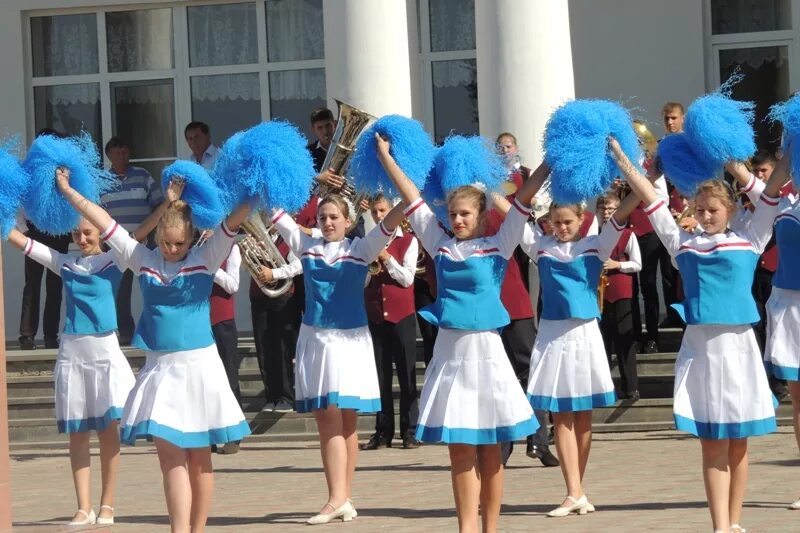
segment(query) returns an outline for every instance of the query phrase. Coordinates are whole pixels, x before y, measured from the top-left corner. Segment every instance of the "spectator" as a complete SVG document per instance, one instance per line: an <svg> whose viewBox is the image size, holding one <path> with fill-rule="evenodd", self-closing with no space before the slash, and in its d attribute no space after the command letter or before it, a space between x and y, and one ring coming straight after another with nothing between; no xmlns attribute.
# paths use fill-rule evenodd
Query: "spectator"
<svg viewBox="0 0 800 533"><path fill-rule="evenodd" d="M147 170L130 164L130 149L128 143L120 137L114 136L106 143L104 151L111 164L110 171L119 179L119 188L113 192L103 195L101 203L114 219L129 232L133 232L162 201L163 196L155 181ZM135 325L131 310L131 296L134 273L127 269L123 275L118 292L116 303L120 345L129 345L135 329Z"/></svg>
<svg viewBox="0 0 800 533"><path fill-rule="evenodd" d="M205 123L198 121L192 121L184 128L184 135L187 143L191 151L190 160L201 165L208 171L212 170L219 156L219 148L211 143L210 127Z"/></svg>

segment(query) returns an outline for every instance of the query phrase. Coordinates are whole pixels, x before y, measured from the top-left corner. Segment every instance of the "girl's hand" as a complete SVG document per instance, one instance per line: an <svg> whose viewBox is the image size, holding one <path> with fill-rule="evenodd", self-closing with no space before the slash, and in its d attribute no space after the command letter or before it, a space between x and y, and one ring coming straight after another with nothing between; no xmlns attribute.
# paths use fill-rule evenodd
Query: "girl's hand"
<svg viewBox="0 0 800 533"><path fill-rule="evenodd" d="M391 145L389 141L376 132L375 135L376 143L376 147L377 151L380 156L390 156L390 151Z"/></svg>
<svg viewBox="0 0 800 533"><path fill-rule="evenodd" d="M166 199L171 203L179 200L185 187L185 180L181 178L177 177L171 180L167 188L166 193Z"/></svg>
<svg viewBox="0 0 800 533"><path fill-rule="evenodd" d="M70 189L69 181L70 177L70 171L65 167L57 167L55 175L57 185L60 191L64 192Z"/></svg>
<svg viewBox="0 0 800 533"><path fill-rule="evenodd" d="M608 147L615 159L619 160L619 156L623 153L621 148L617 140L613 137L608 137Z"/></svg>

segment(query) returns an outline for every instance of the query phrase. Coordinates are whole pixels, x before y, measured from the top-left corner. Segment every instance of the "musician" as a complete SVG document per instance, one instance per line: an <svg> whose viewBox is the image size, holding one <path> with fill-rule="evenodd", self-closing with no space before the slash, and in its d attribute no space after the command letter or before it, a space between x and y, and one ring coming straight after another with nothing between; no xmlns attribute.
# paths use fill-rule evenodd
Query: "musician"
<svg viewBox="0 0 800 533"><path fill-rule="evenodd" d="M312 111L310 117L311 127L316 137L316 141L310 141L306 147L312 155L315 171L319 173L322 171L322 165L326 157L329 147L331 143L336 124L333 114L330 109L324 108L317 108Z"/></svg>
<svg viewBox="0 0 800 533"><path fill-rule="evenodd" d="M381 396L381 409L376 416L375 432L366 443L361 445L361 450L374 450L381 446L390 447L395 431L395 417L392 390L392 364L396 367L400 393L400 433L403 449L417 448L419 444L414 435L418 413L416 374L416 342L414 293L413 288L418 255L418 242L414 236L398 227L387 248L379 253L377 261L372 264L377 273L373 273L365 290L365 300L370 332L372 337ZM375 224L379 224L392 207L382 194L377 194L370 202L370 213Z"/></svg>
<svg viewBox="0 0 800 533"><path fill-rule="evenodd" d="M603 289L603 300L600 327L610 368L612 353L616 353L620 377L620 387L617 393L618 398L635 400L639 400L637 364L636 360L637 348L634 337L632 297L635 280L634 274L641 270L641 255L635 235L629 228L624 228L617 244L604 264L605 278L607 285ZM598 197L596 211L606 225L621 204L617 193L612 192Z"/></svg>

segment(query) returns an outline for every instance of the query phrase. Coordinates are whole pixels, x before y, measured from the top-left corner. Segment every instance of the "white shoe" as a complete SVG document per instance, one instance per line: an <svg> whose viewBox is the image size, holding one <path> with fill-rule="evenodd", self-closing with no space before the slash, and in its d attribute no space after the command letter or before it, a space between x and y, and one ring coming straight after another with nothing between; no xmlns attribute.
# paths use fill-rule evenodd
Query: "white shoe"
<svg viewBox="0 0 800 533"><path fill-rule="evenodd" d="M76 514L79 513L84 514L86 518L82 520L73 520L66 525L72 526L91 525L96 523L96 515L93 509L88 512L81 509L79 509Z"/></svg>
<svg viewBox="0 0 800 533"><path fill-rule="evenodd" d="M588 502L586 496L584 495L577 499L571 496L567 496L567 499L573 503L567 506L560 506L550 511L547 515L549 517L562 517L567 516L572 513L576 513L580 515L585 515L588 511Z"/></svg>
<svg viewBox="0 0 800 533"><path fill-rule="evenodd" d="M731 533L746 533L746 529L742 527L738 524L732 524L731 527Z"/></svg>
<svg viewBox="0 0 800 533"><path fill-rule="evenodd" d="M800 510L800 499L797 499L789 505L789 509L796 510Z"/></svg>
<svg viewBox="0 0 800 533"><path fill-rule="evenodd" d="M588 501L588 497L587 500L586 509L588 513L592 513L596 510L593 504L592 503Z"/></svg>
<svg viewBox="0 0 800 533"><path fill-rule="evenodd" d="M343 522L351 521L354 517L353 514L354 510L350 501L346 500L342 506L330 513L325 514L320 513L308 519L307 524L311 525L326 524L336 519L341 518ZM329 503L325 506L332 507Z"/></svg>
<svg viewBox="0 0 800 533"><path fill-rule="evenodd" d="M351 499L347 498L349 499L346 501L350 502L350 503L352 507L352 518L356 518L358 515L357 511Z"/></svg>
<svg viewBox="0 0 800 533"><path fill-rule="evenodd" d="M274 411L275 407L275 403L273 402L267 402L263 407L261 411L264 412L270 412Z"/></svg>
<svg viewBox="0 0 800 533"><path fill-rule="evenodd" d="M294 411L294 406L287 401L283 400L275 404L274 408L274 412L285 413Z"/></svg>
<svg viewBox="0 0 800 533"><path fill-rule="evenodd" d="M96 524L105 525L114 525L114 516L106 517L102 517L98 515L96 519ZM108 505L101 505L100 510L106 509L110 510L110 512L114 513L114 508Z"/></svg>

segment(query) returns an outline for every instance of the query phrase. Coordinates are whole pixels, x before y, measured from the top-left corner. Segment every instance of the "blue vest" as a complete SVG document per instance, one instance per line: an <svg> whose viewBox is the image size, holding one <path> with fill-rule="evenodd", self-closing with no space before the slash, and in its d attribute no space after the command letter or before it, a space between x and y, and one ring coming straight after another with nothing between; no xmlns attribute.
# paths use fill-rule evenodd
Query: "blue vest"
<svg viewBox="0 0 800 533"><path fill-rule="evenodd" d="M463 261L455 261L440 253L435 259L438 293L435 302L421 309L419 313L422 318L434 325L445 328L480 331L495 330L509 324L510 318L500 299L501 288L508 262L500 255L472 256Z"/></svg>
<svg viewBox="0 0 800 533"><path fill-rule="evenodd" d="M166 284L152 275L142 274L138 277L143 299L143 309L131 344L144 350L171 352L204 348L214 344L210 321L209 299L213 283L213 275L204 274L178 275Z"/></svg>
<svg viewBox="0 0 800 533"><path fill-rule="evenodd" d="M303 323L310 326L334 329L351 329L366 326L368 323L363 294L368 267L365 263L348 261L337 261L330 265L326 260L303 256L302 262L305 293L305 312L303 318Z"/></svg>
<svg viewBox="0 0 800 533"><path fill-rule="evenodd" d="M685 296L684 302L673 305L687 324L694 325L705 324L738 325L757 323L760 319L751 291L755 269L760 256L749 250L730 250L728 251L715 251L707 254L681 253L675 259L681 274Z"/></svg>
<svg viewBox="0 0 800 533"><path fill-rule="evenodd" d="M115 298L123 274L116 265L112 263L100 271L89 275L76 273L65 266L61 268L60 274L63 282L65 298L65 320L63 333L80 335L108 333L117 329L117 323Z"/></svg>
<svg viewBox="0 0 800 533"><path fill-rule="evenodd" d="M800 290L800 220L791 215L783 215L778 217L775 226L776 243L778 248L778 265L773 280L773 285L778 288L796 290Z"/></svg>
<svg viewBox="0 0 800 533"><path fill-rule="evenodd" d="M540 256L538 260L539 275L541 280L542 308L541 318L549 320L582 319L600 318L597 293L600 275L603 268L603 263L597 256L587 255L580 255L569 261L561 261L555 258L547 256Z"/></svg>

